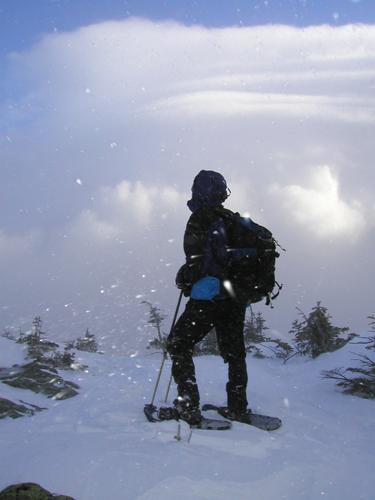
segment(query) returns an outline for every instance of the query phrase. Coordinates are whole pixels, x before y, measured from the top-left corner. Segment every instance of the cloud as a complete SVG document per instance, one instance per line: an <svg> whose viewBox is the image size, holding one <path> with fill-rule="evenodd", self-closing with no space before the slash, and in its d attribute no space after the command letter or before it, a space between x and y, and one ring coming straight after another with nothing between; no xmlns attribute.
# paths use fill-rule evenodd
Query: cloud
<svg viewBox="0 0 375 500"><path fill-rule="evenodd" d="M75 221L73 227L81 236L83 228L86 237L87 237L95 243L102 241L107 241L117 237L119 233L118 228L114 225L108 222L99 219L97 215L93 212L89 210L84 210Z"/></svg>
<svg viewBox="0 0 375 500"><path fill-rule="evenodd" d="M107 346L112 342L125 353L144 348L151 333L146 327L145 312L140 306L141 300L147 298L156 303L169 295L171 302L176 291L173 286L174 276L183 259L182 250L177 243L182 238L183 230L180 223L185 207L187 195L168 185L158 186L135 182L122 181L118 185L102 187L95 194L95 208L82 210L70 221L56 228L46 236L27 234L14 237L0 233L0 263L3 275L7 277L6 287L2 289L2 309L5 317L18 314L13 325L28 324L34 315L39 314L46 320L52 323L51 329L63 338L71 337L89 327L99 335Z"/></svg>
<svg viewBox="0 0 375 500"><path fill-rule="evenodd" d="M102 187L97 194L95 209L90 210L84 209L66 228L68 235L74 235L93 244L102 241L111 241L128 240L128 245L136 233L151 233L158 230L162 221L173 220L183 211L187 197L186 193L181 193L174 188L167 185L163 186L148 186L138 181L134 183L127 181L121 181L118 185L111 187ZM132 246L138 243L132 240Z"/></svg>
<svg viewBox="0 0 375 500"><path fill-rule="evenodd" d="M27 258L39 248L42 240L42 235L36 231L31 231L27 233L14 235L5 233L6 232L0 230L0 265L4 263L8 259L17 260Z"/></svg>
<svg viewBox="0 0 375 500"><path fill-rule="evenodd" d="M315 119L323 120L327 119L336 120L341 120L352 123L375 123L375 108L368 107L368 100L359 98L344 98L308 95L260 94L248 92L218 91L207 91L180 95L161 100L149 106L145 111L151 113L169 114L173 113L178 116L185 116L189 114L210 117L220 117L224 119L229 116L243 116L254 115L284 117L290 118Z"/></svg>
<svg viewBox="0 0 375 500"><path fill-rule="evenodd" d="M152 222L153 217L170 210L177 211L181 205L183 200L183 195L174 188L169 186L155 187L147 186L138 181L133 185L127 181L123 181L112 190L109 188L103 190L103 196L112 203L113 207L117 212L121 210L133 217L137 220L140 225L147 226Z"/></svg>
<svg viewBox="0 0 375 500"><path fill-rule="evenodd" d="M334 176L328 166L315 167L309 187L305 187L298 185L274 186L270 189L274 194L279 195L285 208L298 224L302 226L306 231L314 234L320 238L332 240L336 237L343 237L349 244L359 237L366 227L365 217L358 202L347 203L340 198L338 179Z"/></svg>
<svg viewBox="0 0 375 500"><path fill-rule="evenodd" d="M0 102L0 128L5 138L0 140L0 264L3 269L1 302L9 307L2 321L19 325L19 318L48 310L50 321L61 325L62 336L68 327L107 331L111 342L137 345L144 319L138 305L140 295L173 310L175 301L174 274L183 259L182 236L189 213L186 207L192 181L201 168L221 171L233 192L227 205L234 210L250 213L257 221L270 227L290 251L280 260L280 272L286 276L286 291L280 298L276 328L288 329L297 303L308 308L319 298L338 313L351 310L356 322L371 312L373 260L368 254L367 272L361 276L362 304L351 307L352 295L347 283L358 279L358 271L352 265L359 251L369 253L375 242L375 235L365 227L373 216L374 185L373 156L375 25L296 27L276 26L209 28L135 19L118 22L105 22L87 26L72 32L48 34L27 51L9 56L9 70L3 78L8 93ZM15 261L11 255L20 255L17 267L20 279L14 280ZM349 233L350 247L342 244Z"/></svg>
<svg viewBox="0 0 375 500"><path fill-rule="evenodd" d="M367 83L374 81L373 59L375 55L375 40L374 27L365 25L334 27L324 26L301 29L284 26L273 26L213 29L198 27L186 27L173 22L155 23L139 19L133 19L122 22L107 22L82 28L74 32L49 35L28 52L12 56L15 74L31 82L33 89L13 109L15 113L27 107L30 113L41 115L48 111L69 128L72 115L78 120L77 125L103 117L121 122L167 100L196 98L226 90L229 97L234 90L241 90L243 98L260 101L260 107L270 99L290 98L310 101L315 97L340 103L342 98L355 109L364 107L353 85L353 78L367 97L367 107L374 107L374 100ZM192 87L197 92L190 95Z"/></svg>

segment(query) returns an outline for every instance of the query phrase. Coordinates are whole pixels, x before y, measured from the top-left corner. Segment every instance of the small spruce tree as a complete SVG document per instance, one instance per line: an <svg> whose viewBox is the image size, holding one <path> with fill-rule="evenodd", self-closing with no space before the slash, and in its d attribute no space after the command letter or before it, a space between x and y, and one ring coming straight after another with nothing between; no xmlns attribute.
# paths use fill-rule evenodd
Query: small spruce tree
<svg viewBox="0 0 375 500"><path fill-rule="evenodd" d="M265 356L259 346L270 340L266 337L265 332L269 329L265 324L266 322L261 312L254 314L253 310L251 309L250 319L249 317L245 322L244 329L244 336L246 351L252 353L255 357L264 358Z"/></svg>
<svg viewBox="0 0 375 500"><path fill-rule="evenodd" d="M375 357L371 357L366 355L359 355L358 359L360 363L360 367L340 368L322 372L323 377L333 379L338 381L337 385L343 389L344 393L350 394L362 397L367 399L371 398L375 398ZM375 315L369 316L370 324L370 332L373 334L368 337L360 337L362 340L357 344L366 344L366 349L374 353L375 353ZM354 375L356 376L350 376L350 374Z"/></svg>
<svg viewBox="0 0 375 500"><path fill-rule="evenodd" d="M245 322L244 331L246 350L254 355L254 357L265 358L265 350L270 351L276 358L283 359L285 363L291 357L295 350L287 342L277 338L272 338L266 335L268 328L261 312L254 314L252 310L251 311L250 318Z"/></svg>
<svg viewBox="0 0 375 500"><path fill-rule="evenodd" d="M48 360L51 365L55 368L66 370L74 369L74 367L79 365L75 361L75 353L71 351L65 347L63 353L57 352Z"/></svg>
<svg viewBox="0 0 375 500"><path fill-rule="evenodd" d="M37 361L43 362L47 361L47 355L52 352L55 352L59 345L50 341L45 338L45 333L43 329L43 324L42 320L40 316L36 316L33 321L32 332L24 335L20 330L20 335L17 342L27 344L27 349L28 353L27 357L33 359Z"/></svg>
<svg viewBox="0 0 375 500"><path fill-rule="evenodd" d="M300 309L301 320L295 320L290 333L294 335L295 343L300 354L309 356L315 358L326 352L331 352L339 349L357 335L349 332L348 326L343 328L332 325L331 317L327 309L318 302L307 317Z"/></svg>
<svg viewBox="0 0 375 500"><path fill-rule="evenodd" d="M70 340L71 341L66 341L65 344L64 350L68 351L74 349L75 347L75 342Z"/></svg>
<svg viewBox="0 0 375 500"><path fill-rule="evenodd" d="M167 336L162 330L162 323L166 317L157 306L152 305L149 301L142 301L142 304L146 304L149 309L148 316L148 324L155 328L157 332L157 337L149 341L148 349L153 348L164 351L166 350L166 346Z"/></svg>
<svg viewBox="0 0 375 500"><path fill-rule="evenodd" d="M88 328L87 327L84 338L78 338L76 342L75 343L75 347L77 350L89 352L97 352L98 348L98 345L94 334L91 334Z"/></svg>
<svg viewBox="0 0 375 500"><path fill-rule="evenodd" d="M42 321L40 316L36 316L33 321L33 331L32 335L35 341L35 342L39 342L45 334L42 329Z"/></svg>
<svg viewBox="0 0 375 500"><path fill-rule="evenodd" d="M287 342L278 338L276 339L270 339L271 345L269 347L274 354L276 358L283 360L284 365L288 361L293 357L298 354L297 350Z"/></svg>

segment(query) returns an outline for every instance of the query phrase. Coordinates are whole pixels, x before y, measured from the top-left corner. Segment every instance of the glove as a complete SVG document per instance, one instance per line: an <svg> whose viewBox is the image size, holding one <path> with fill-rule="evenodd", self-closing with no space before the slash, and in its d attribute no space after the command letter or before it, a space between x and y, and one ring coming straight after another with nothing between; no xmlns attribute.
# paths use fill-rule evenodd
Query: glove
<svg viewBox="0 0 375 500"><path fill-rule="evenodd" d="M181 266L177 273L175 281L177 288L179 288L183 293L186 298L190 295L192 284L188 278L189 270L187 263L185 263L185 264Z"/></svg>

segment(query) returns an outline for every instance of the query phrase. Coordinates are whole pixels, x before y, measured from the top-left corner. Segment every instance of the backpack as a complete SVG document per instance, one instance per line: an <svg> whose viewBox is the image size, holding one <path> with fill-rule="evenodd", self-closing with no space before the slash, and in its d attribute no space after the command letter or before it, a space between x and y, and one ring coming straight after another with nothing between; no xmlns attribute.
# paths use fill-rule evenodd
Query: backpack
<svg viewBox="0 0 375 500"><path fill-rule="evenodd" d="M276 250L277 243L272 234L268 229L256 223L247 217L243 217L238 213L231 213L226 210L224 214L228 235L230 257L227 272L227 286L233 288L234 295L241 300L249 304L258 302L265 298L268 306L277 297L282 287L275 279L275 266L276 260L280 255ZM279 289L273 294L276 285Z"/></svg>
<svg viewBox="0 0 375 500"><path fill-rule="evenodd" d="M257 302L265 298L267 306L277 297L282 286L275 281L275 262L279 254L276 250L277 243L268 229L253 222L250 218L244 217L225 208L221 207L214 210L194 212L188 222L189 231L185 233L184 244L185 254L191 254L195 257L186 262L179 270L176 277L176 286L182 290L185 296L191 296L193 285L204 278L202 271L204 250L207 240L207 232L212 223L219 217L223 220L227 231L230 256L223 277L223 285L229 294L241 301L249 304ZM278 288L277 293L272 294L276 284ZM206 286L206 283L199 283L199 286ZM192 298L199 298L193 294Z"/></svg>

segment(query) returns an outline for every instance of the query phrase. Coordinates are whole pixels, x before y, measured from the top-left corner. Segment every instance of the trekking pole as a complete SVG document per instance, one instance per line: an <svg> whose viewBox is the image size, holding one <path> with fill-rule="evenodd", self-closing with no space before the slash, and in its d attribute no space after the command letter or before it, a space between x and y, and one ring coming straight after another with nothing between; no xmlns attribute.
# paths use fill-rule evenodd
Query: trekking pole
<svg viewBox="0 0 375 500"><path fill-rule="evenodd" d="M159 372L150 404L145 405L145 410L146 412L146 407L149 408L153 408L154 406L154 402L160 381L162 372L164 367L164 365L168 355L166 348L165 346L163 349L163 355L162 362L160 367ZM171 334L175 325L176 320L178 313L179 308L181 303L182 297L183 292L181 291L176 308L171 327L170 331L170 335Z"/></svg>
<svg viewBox="0 0 375 500"><path fill-rule="evenodd" d="M154 402L159 384L164 365L167 358L167 355L165 351L164 350L163 355L162 362L160 367L157 379L152 397L150 405L153 407L154 406Z"/></svg>
<svg viewBox="0 0 375 500"><path fill-rule="evenodd" d="M170 333L171 334L175 325L177 317L177 315L180 304L182 298L182 294L183 292L181 291L179 299L178 306L176 309L175 316L174 316L171 328ZM168 385L167 388L166 394L164 400L164 402L167 402L171 386L172 380L172 372L171 372Z"/></svg>
<svg viewBox="0 0 375 500"><path fill-rule="evenodd" d="M167 402L171 386L172 382L172 372L171 372L168 385L167 388L166 394L164 400L165 404ZM169 333L172 333L175 323L177 314L177 309L176 312L172 325L171 332ZM182 296L182 291L179 299L179 303L180 303Z"/></svg>
<svg viewBox="0 0 375 500"><path fill-rule="evenodd" d="M172 382L172 374L171 372L168 385L164 401L166 403L168 399L169 394Z"/></svg>

